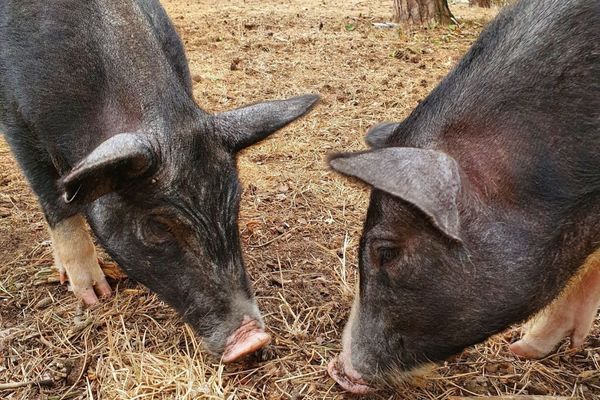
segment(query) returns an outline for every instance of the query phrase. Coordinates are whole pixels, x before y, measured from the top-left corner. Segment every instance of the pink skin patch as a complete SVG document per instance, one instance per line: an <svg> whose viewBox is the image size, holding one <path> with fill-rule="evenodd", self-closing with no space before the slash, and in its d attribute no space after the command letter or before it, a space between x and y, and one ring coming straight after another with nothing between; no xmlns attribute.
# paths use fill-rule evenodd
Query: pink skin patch
<svg viewBox="0 0 600 400"><path fill-rule="evenodd" d="M228 338L222 358L223 363L228 363L233 362L264 347L270 343L271 339L270 335L266 333L257 321L247 316L245 316L240 327Z"/></svg>
<svg viewBox="0 0 600 400"><path fill-rule="evenodd" d="M101 281L94 284L92 288L87 288L76 293L76 296L83 301L86 306L91 306L96 304L100 301L98 300L108 298L112 295L112 291L110 286L104 277ZM61 284L64 284L69 280L65 270L61 269L59 272L59 279Z"/></svg>
<svg viewBox="0 0 600 400"><path fill-rule="evenodd" d="M581 347L590 331L600 303L600 257L589 261L595 264L586 266L584 272L576 278L576 282L570 284L564 294L527 324L526 333L524 337L510 346L510 351L523 358L536 359L544 357L552 352L566 336L571 338L571 348Z"/></svg>
<svg viewBox="0 0 600 400"><path fill-rule="evenodd" d="M331 360L328 366L328 373L343 389L353 394L362 395L374 391L361 376L352 366L345 354L343 352L338 356Z"/></svg>
<svg viewBox="0 0 600 400"><path fill-rule="evenodd" d="M374 390L362 377L359 372L355 370L351 363L351 345L352 339L351 337L352 327L356 318L359 301L358 293L355 297L354 302L349 319L342 336L342 351L340 355L331 360L328 366L328 373L344 390L357 395L369 393Z"/></svg>
<svg viewBox="0 0 600 400"><path fill-rule="evenodd" d="M61 284L63 284L68 280L70 284L70 290L87 305L92 305L98 303L98 297L109 297L112 291L98 262L94 245L88 232L85 220L81 215L76 215L59 222L54 227L50 228L50 232L53 244L55 264L59 271Z"/></svg>

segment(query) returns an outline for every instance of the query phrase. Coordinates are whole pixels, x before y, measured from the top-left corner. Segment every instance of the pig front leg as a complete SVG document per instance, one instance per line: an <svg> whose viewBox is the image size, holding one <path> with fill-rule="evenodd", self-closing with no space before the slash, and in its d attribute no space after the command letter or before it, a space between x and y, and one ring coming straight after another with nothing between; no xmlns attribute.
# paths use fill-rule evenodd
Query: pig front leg
<svg viewBox="0 0 600 400"><path fill-rule="evenodd" d="M570 337L572 348L580 347L584 342L592 327L600 302L600 249L589 257L581 272L567 287L563 294L545 310L528 322L525 336L510 346L511 351L519 356L527 358L541 358L552 352L565 337Z"/></svg>
<svg viewBox="0 0 600 400"><path fill-rule="evenodd" d="M111 289L107 282L103 272L98 263L95 247L87 230L84 218L78 214L58 222L50 231L52 239L56 266L59 270L61 283L69 280L71 288L75 295L87 305L98 303L98 296L107 297L111 295Z"/></svg>
<svg viewBox="0 0 600 400"><path fill-rule="evenodd" d="M94 246L86 228L85 219L79 215L73 215L74 207L64 201L64 193L59 192L57 182L61 179L56 165L65 161L58 155L51 156L49 152L41 150L46 145L38 140L38 133L31 131L28 124L22 119L16 104L10 104L15 107L3 116L10 121L4 133L7 140L32 189L37 196L49 226L53 244L55 263L61 274L60 278L62 283L68 278L75 295L87 304L93 304L98 302L98 295L107 296L111 294L110 288L98 263Z"/></svg>

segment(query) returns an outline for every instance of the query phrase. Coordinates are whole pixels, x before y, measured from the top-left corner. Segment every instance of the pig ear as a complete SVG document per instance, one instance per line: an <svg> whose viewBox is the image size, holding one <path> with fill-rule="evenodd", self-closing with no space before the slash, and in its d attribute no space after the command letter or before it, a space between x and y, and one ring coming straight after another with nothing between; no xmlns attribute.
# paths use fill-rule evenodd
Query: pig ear
<svg viewBox="0 0 600 400"><path fill-rule="evenodd" d="M308 112L319 100L319 95L305 95L284 100L273 101L254 104L233 110L217 114L213 117L216 131L222 138L226 146L234 152L254 144Z"/></svg>
<svg viewBox="0 0 600 400"><path fill-rule="evenodd" d="M457 199L461 185L459 172L457 163L453 158L444 153L436 151L412 148L402 148L394 147L359 153L351 153L336 155L331 158L329 162L332 168L346 175L355 177L369 184L375 188L402 199L416 206L428 216L434 225L450 238L461 242L459 216L457 206Z"/></svg>
<svg viewBox="0 0 600 400"><path fill-rule="evenodd" d="M374 148L379 148L384 147L387 143L388 138L391 136L399 125L398 123L391 123L387 122L385 123L381 123L369 129L365 137L365 141L369 147Z"/></svg>
<svg viewBox="0 0 600 400"><path fill-rule="evenodd" d="M133 180L150 174L156 164L156 155L146 136L141 134L122 133L112 137L102 143L83 159L68 173L60 179L59 186L63 194L63 200L67 203L72 203L76 205L84 205L108 193L123 188Z"/></svg>

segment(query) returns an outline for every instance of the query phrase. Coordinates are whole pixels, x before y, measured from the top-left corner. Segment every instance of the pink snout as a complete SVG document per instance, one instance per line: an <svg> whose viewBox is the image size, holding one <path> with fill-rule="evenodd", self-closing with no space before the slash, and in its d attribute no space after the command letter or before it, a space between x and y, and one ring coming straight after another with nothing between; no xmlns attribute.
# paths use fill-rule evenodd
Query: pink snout
<svg viewBox="0 0 600 400"><path fill-rule="evenodd" d="M270 343L271 339L270 335L264 331L259 322L246 316L242 322L242 325L228 338L222 358L223 363L228 363L233 362L264 347Z"/></svg>
<svg viewBox="0 0 600 400"><path fill-rule="evenodd" d="M359 395L366 394L373 390L357 371L352 367L349 355L342 352L339 356L331 360L328 366L328 373L343 389L351 393Z"/></svg>

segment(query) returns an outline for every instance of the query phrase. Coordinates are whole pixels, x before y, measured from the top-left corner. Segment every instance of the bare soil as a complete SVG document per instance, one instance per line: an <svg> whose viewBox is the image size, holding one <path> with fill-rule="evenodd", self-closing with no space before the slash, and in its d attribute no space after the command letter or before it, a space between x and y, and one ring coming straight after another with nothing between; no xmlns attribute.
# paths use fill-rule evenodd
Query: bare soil
<svg viewBox="0 0 600 400"><path fill-rule="evenodd" d="M198 399L341 399L347 397L326 374L327 363L340 349L340 335L347 317L356 280L356 251L369 189L344 180L328 170L323 159L332 151L362 149L365 129L380 121L403 119L458 60L497 11L453 5L452 10L462 23L456 28L429 27L408 32L375 28L371 23L391 20L391 1L324 0L167 0L163 1L185 43L194 82L194 95L201 106L210 111L219 111L263 99L287 97L305 93L321 93L322 103L308 116L241 155L239 162L244 189L240 222L247 265L268 329L275 339L269 348L239 364L224 366L203 351L198 339L173 311L142 286L128 280L112 280L117 295L97 307L83 311L67 288L52 281L52 253L44 219L5 142L0 140L0 384L14 383L18 386L0 391L1 399ZM370 398L393 399L442 399L452 396L527 394L572 396L584 399L600 399L600 323L598 319L584 349L569 351L566 342L556 353L539 362L519 361L506 347L520 335L519 327L511 329L437 367L428 378L404 384L395 392L380 392Z"/></svg>

